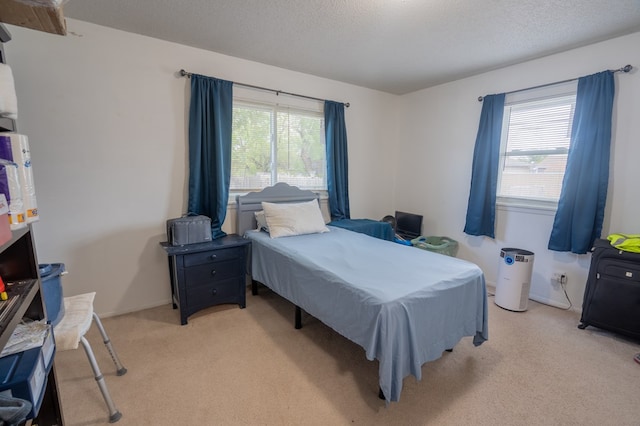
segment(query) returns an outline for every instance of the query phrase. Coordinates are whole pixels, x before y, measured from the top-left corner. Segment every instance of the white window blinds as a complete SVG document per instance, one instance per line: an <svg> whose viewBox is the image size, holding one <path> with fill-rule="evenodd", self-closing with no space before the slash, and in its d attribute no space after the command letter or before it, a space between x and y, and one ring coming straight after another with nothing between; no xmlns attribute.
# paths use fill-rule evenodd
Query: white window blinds
<svg viewBox="0 0 640 426"><path fill-rule="evenodd" d="M501 156L498 189L498 201L507 204L540 205L554 207L559 199L570 143L572 122L575 108L575 83L569 85L565 84L516 94L506 97L501 144Z"/></svg>

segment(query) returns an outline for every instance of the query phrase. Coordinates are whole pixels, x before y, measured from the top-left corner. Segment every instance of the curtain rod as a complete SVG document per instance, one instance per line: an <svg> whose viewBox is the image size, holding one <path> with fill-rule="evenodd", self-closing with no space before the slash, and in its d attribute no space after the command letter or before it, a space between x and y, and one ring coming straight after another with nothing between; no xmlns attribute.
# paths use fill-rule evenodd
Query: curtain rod
<svg viewBox="0 0 640 426"><path fill-rule="evenodd" d="M549 83L517 90L504 93L506 94L510 94L528 90L536 89L558 84L567 83L573 81L578 80L578 78L569 79L552 83ZM630 64L615 70L609 70L614 73L618 72L622 72L626 73L630 72L633 68ZM484 96L479 96L478 99L479 102L482 102Z"/></svg>
<svg viewBox="0 0 640 426"><path fill-rule="evenodd" d="M292 96L313 100L322 101L326 100L318 98L279 90L253 85L242 83L237 82L233 82L234 85L236 85L248 88L266 91L272 92L278 95L282 94ZM185 71L183 68L179 72L180 76L190 78L193 73ZM350 105L350 103L343 103L344 106L348 108Z"/></svg>

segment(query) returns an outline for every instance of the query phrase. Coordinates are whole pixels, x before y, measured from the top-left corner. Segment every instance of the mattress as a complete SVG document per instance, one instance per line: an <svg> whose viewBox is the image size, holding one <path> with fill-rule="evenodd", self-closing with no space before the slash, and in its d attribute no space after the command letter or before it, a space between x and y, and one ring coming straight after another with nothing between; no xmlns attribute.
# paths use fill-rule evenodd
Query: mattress
<svg viewBox="0 0 640 426"><path fill-rule="evenodd" d="M251 274L253 279L264 284L347 338L364 348L368 360L379 360L379 383L387 401L399 401L403 379L411 373L420 381L422 364L440 357L444 350L453 348L464 336L471 336L474 345L480 345L488 338L486 289L484 275L477 265L463 260L382 240L340 228L329 226L330 232L272 239L265 231L247 231L244 236L252 240Z"/></svg>

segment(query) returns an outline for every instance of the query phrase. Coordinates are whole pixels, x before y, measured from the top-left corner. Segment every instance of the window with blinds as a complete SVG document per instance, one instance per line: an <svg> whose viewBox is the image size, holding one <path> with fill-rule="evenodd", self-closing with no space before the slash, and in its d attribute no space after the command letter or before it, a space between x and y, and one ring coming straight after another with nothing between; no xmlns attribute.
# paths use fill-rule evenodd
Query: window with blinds
<svg viewBox="0 0 640 426"><path fill-rule="evenodd" d="M326 190L326 155L324 131L324 117L322 111L310 111L289 107L234 101L233 114L230 190L238 192L259 190L279 182L285 182L303 189L314 190Z"/></svg>
<svg viewBox="0 0 640 426"><path fill-rule="evenodd" d="M498 202L504 204L555 208L559 199L570 145L571 133L576 97L576 82L506 95L500 154L500 165L497 194Z"/></svg>

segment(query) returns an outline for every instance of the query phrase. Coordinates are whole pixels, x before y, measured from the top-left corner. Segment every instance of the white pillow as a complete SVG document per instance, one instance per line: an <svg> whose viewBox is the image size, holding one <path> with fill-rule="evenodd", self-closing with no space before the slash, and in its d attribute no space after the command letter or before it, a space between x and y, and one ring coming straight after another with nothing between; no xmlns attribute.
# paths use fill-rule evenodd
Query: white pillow
<svg viewBox="0 0 640 426"><path fill-rule="evenodd" d="M269 233L269 229L266 220L265 216L264 211L258 211L254 213L256 219L257 225L257 229L259 230L263 230Z"/></svg>
<svg viewBox="0 0 640 426"><path fill-rule="evenodd" d="M283 203L279 204L273 203L261 202L271 238L316 233L330 232L326 226L318 203L315 199L311 201L299 203Z"/></svg>

